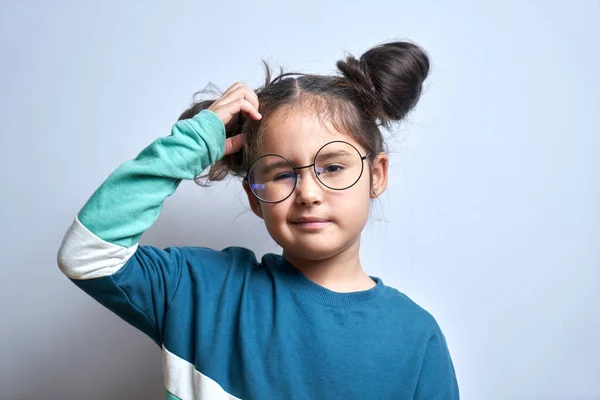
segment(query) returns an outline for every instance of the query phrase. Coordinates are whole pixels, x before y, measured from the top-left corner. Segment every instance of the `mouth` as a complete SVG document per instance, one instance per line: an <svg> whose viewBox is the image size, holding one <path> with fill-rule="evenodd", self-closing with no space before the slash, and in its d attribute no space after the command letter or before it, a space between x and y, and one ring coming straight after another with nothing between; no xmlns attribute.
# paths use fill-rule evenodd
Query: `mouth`
<svg viewBox="0 0 600 400"><path fill-rule="evenodd" d="M317 230L322 229L328 226L331 222L330 220L322 218L311 217L302 218L296 219L291 221L292 225L299 229L306 230Z"/></svg>

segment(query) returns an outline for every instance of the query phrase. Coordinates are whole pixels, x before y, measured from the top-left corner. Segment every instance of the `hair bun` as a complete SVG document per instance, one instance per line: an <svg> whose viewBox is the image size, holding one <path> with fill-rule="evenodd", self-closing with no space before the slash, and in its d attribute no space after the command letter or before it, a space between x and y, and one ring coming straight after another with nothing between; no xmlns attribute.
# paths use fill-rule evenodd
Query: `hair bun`
<svg viewBox="0 0 600 400"><path fill-rule="evenodd" d="M343 61L338 61L337 66L346 79L355 87L366 108L384 124L390 121L398 121L403 119L406 115L418 102L422 89L422 85L428 74L430 65L428 56L419 46L408 42L390 42L371 48L361 56L359 60L350 55Z"/></svg>

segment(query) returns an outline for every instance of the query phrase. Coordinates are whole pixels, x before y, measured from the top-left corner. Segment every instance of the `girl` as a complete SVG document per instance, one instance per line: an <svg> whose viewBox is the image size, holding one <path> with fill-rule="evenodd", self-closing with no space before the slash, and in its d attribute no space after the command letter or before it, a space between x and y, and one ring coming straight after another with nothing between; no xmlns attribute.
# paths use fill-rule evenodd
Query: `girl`
<svg viewBox="0 0 600 400"><path fill-rule="evenodd" d="M233 85L216 100L199 102L183 113L169 136L156 139L134 159L119 166L89 199L67 231L57 257L60 269L80 288L153 339L162 350L167 399L458 399L458 386L445 338L434 318L405 295L365 272L359 258L360 234L367 221L370 201L386 190L388 161L379 127L401 120L416 104L429 69L429 59L419 46L405 42L392 42L372 48L358 60L351 56L337 63L341 76L329 76L283 73L271 80L268 65L265 85L254 92L240 82ZM165 199L174 193L182 179L193 179L210 165L209 180L222 179L228 172L240 177L252 211L263 220L270 235L283 249L283 255L266 254L259 262L252 251L234 246L220 251L197 247L169 247L165 249L138 245L141 235L154 223Z"/></svg>

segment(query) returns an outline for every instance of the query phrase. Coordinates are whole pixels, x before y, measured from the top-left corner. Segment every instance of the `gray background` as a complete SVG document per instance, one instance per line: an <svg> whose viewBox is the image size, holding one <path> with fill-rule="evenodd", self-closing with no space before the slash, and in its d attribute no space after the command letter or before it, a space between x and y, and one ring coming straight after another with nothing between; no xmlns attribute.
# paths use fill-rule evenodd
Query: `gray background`
<svg viewBox="0 0 600 400"><path fill-rule="evenodd" d="M167 135L178 114L191 102L191 95L211 81L223 89L239 79L254 88L262 83L261 57L290 70L331 74L345 50L357 55L382 41L407 38L421 44L431 55L432 71L417 109L392 138L390 189L373 206L372 218L363 235L362 259L367 272L406 293L435 316L446 335L455 365L463 399L600 399L600 162L597 156L600 145L600 3L596 1L411 2L405 1L306 1L298 2L263 1L243 2L63 2L3 1L0 6L0 159L2 272L0 284L0 399L162 399L161 353L151 340L110 313L70 283L56 268L56 255L62 236L85 201L115 167L131 158L156 137ZM260 254L277 250L260 221L249 212L238 181L228 181L205 190L187 181L166 203L158 222L143 236L142 243L156 245L248 246Z"/></svg>

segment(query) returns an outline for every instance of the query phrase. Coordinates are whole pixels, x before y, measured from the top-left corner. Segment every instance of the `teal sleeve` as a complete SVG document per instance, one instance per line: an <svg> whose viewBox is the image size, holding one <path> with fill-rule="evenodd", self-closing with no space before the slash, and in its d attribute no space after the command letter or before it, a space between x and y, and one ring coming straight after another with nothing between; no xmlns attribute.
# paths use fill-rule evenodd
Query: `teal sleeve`
<svg viewBox="0 0 600 400"><path fill-rule="evenodd" d="M135 159L125 162L116 169L93 194L78 214L79 221L95 235L107 242L126 247L130 247L138 242L143 233L156 221L165 199L174 193L182 179L192 179L217 160L223 156L225 139L225 126L218 116L211 111L203 110L192 118L178 121L173 127L170 135L156 140L146 147Z"/></svg>
<svg viewBox="0 0 600 400"><path fill-rule="evenodd" d="M186 248L172 247L161 249L151 246L139 246L133 255L122 268L114 274L91 279L72 279L73 283L101 304L130 324L143 332L148 336L160 347L164 338L164 323L170 303L178 288L182 272L187 266L187 253Z"/></svg>
<svg viewBox="0 0 600 400"><path fill-rule="evenodd" d="M459 400L459 390L454 367L450 355L444 335L440 331L432 336L429 341L422 364L418 380L414 400Z"/></svg>

